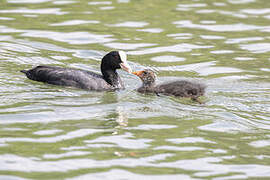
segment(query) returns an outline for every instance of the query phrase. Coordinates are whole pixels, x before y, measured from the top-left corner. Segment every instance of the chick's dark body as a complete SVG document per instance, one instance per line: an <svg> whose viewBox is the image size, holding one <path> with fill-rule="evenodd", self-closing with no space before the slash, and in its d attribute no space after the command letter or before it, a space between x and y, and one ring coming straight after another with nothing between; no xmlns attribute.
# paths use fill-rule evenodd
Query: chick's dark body
<svg viewBox="0 0 270 180"><path fill-rule="evenodd" d="M203 84L193 82L185 80L181 80L169 82L158 85L155 84L155 81L156 77L153 71L147 69L143 71L134 72L135 75L139 76L143 83L141 87L137 89L138 92L143 93L154 93L158 95L162 94L164 95L180 97L187 97L200 103L199 99L197 98L204 95L206 86Z"/></svg>
<svg viewBox="0 0 270 180"><path fill-rule="evenodd" d="M178 80L180 81L175 81L155 86L155 92L167 95L170 95L182 97L196 97L204 95L205 91L205 86L201 84L183 80Z"/></svg>

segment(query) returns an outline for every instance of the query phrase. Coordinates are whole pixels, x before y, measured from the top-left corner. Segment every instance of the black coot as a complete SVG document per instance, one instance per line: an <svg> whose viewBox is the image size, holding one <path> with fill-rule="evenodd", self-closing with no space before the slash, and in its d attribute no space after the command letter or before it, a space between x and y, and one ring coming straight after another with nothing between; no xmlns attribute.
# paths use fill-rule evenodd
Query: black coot
<svg viewBox="0 0 270 180"><path fill-rule="evenodd" d="M158 85L155 84L155 81L156 77L153 71L152 71L148 69L141 71L133 72L133 74L137 75L142 81L143 83L141 87L137 89L138 92L143 93L154 93L158 95L161 94L174 96L183 97L188 97L197 102L201 103L198 98L199 96L203 96L204 95L206 86L202 84L192 82L184 80L180 80L162 84Z"/></svg>
<svg viewBox="0 0 270 180"><path fill-rule="evenodd" d="M121 68L127 72L131 73L131 69L127 62L127 57L125 52L121 51L113 51L103 56L101 63L101 71L103 75L88 71L70 68L66 68L49 66L38 66L32 69L28 70L22 70L21 72L25 73L28 78L32 80L37 81L43 82L55 85L67 86L79 88L89 90L103 91L110 90L124 89L124 86L116 70Z"/></svg>

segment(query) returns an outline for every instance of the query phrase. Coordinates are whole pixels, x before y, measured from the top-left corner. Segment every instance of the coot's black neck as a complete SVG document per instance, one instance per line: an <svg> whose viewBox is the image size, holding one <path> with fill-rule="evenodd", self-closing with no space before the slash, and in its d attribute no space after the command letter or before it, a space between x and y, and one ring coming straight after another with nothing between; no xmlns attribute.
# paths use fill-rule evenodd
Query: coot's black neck
<svg viewBox="0 0 270 180"><path fill-rule="evenodd" d="M103 77L106 82L112 86L117 88L117 86L118 88L120 83L119 81L119 77L117 71L116 73L116 69L112 64L110 57L109 59L109 54L108 54L104 56L101 63L101 70Z"/></svg>
<svg viewBox="0 0 270 180"><path fill-rule="evenodd" d="M111 86L115 87L119 87L120 82L119 81L119 76L117 72L115 71L117 70L111 70L105 69L105 70L101 68L102 73L105 81L111 85Z"/></svg>

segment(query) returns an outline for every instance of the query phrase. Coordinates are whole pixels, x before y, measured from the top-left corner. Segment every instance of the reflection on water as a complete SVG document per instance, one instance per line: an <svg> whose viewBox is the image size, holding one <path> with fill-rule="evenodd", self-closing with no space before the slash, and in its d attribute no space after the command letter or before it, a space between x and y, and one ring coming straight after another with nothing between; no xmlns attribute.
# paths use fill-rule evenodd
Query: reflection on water
<svg viewBox="0 0 270 180"><path fill-rule="evenodd" d="M22 8L18 8L20 9L4 10L0 10L0 13L4 13L5 14L9 13L14 14L14 13L25 14L49 14L62 15L67 13L65 12L61 12L61 9L57 8L53 8L39 9L34 9Z"/></svg>
<svg viewBox="0 0 270 180"><path fill-rule="evenodd" d="M138 27L143 27L149 24L146 22L139 22L133 21L135 22L131 21L127 21L127 22L120 23L112 25L110 26L119 27L135 27L133 28Z"/></svg>
<svg viewBox="0 0 270 180"><path fill-rule="evenodd" d="M50 25L53 26L65 26L76 25L85 24L89 24L93 23L96 24L100 22L98 21L93 20L91 21L92 20L87 21L83 20L69 20L71 21L67 21L59 23L54 23Z"/></svg>
<svg viewBox="0 0 270 180"><path fill-rule="evenodd" d="M115 39L109 38L113 36L111 35L99 35L86 32L71 32L65 33L61 32L41 31L35 31L29 30L24 33L20 36L31 37L42 38L46 38L51 39L55 41L65 42L71 44L82 44L101 43L110 42L114 40Z"/></svg>
<svg viewBox="0 0 270 180"><path fill-rule="evenodd" d="M0 7L0 151L0 179L168 179L246 179L269 178L270 116L269 54L270 50L269 36L270 28L269 24L270 10L266 5L268 0L224 0L219 2L198 0L194 1L159 1L149 0L143 1L117 0L113 1L33 0L5 0ZM83 69L100 73L100 60L104 54L113 49L127 50L129 63L134 70L148 68L157 71L159 83L179 79L186 79L207 84L206 97L202 97L203 105L194 103L190 99L138 94L135 90L142 84L138 78L120 70L118 71L126 86L125 90L117 92L91 92L70 88L59 87L29 80L18 71L42 64Z"/></svg>
<svg viewBox="0 0 270 180"><path fill-rule="evenodd" d="M230 32L245 31L258 30L262 30L270 27L268 26L261 26L251 25L239 23L235 24L217 25L206 25L194 24L189 20L183 20L174 22L173 23L177 25L176 27L180 28L184 28L201 29L210 31L221 32Z"/></svg>

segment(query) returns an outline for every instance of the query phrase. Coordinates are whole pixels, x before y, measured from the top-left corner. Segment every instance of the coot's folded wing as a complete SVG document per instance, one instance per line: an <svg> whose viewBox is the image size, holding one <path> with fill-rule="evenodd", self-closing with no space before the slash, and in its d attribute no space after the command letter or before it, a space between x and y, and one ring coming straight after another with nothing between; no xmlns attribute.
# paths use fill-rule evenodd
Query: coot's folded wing
<svg viewBox="0 0 270 180"><path fill-rule="evenodd" d="M50 84L65 86L70 86L85 89L91 90L95 90L110 89L110 85L103 79L102 75L97 74L93 72L88 71L69 68L54 67L48 66L38 66L34 68L27 71L23 70L22 72L25 73L28 78L32 80L49 83Z"/></svg>

